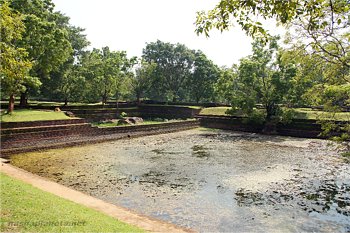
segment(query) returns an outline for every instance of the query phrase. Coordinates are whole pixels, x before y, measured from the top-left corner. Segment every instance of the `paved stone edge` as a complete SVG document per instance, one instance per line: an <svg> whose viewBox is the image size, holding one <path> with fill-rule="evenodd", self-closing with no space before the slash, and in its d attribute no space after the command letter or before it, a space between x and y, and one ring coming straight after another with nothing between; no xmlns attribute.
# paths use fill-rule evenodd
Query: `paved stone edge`
<svg viewBox="0 0 350 233"><path fill-rule="evenodd" d="M124 222L141 228L147 231L154 232L195 232L194 230L188 229L140 214L122 207L111 204L96 198L75 190L54 182L50 180L16 167L9 164L7 160L1 158L1 167L0 171L11 177L22 181L42 190L63 198L85 206L103 213Z"/></svg>

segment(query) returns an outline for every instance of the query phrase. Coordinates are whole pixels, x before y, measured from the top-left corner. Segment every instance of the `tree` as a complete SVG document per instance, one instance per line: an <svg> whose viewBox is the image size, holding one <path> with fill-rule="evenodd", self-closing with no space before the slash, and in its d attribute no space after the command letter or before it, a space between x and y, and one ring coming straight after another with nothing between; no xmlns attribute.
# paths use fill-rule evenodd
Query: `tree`
<svg viewBox="0 0 350 233"><path fill-rule="evenodd" d="M232 20L236 21L247 34L253 37L263 38L265 41L269 38L269 34L260 21L270 18L275 19L277 23L281 24L289 29L288 37L286 41L292 45L292 49L301 51L305 54L319 57L327 63L331 63L338 66L338 69L343 71L342 79L348 78L350 67L350 29L349 25L350 11L350 5L348 0L291 0L287 1L273 0L221 0L214 9L207 12L201 12L197 13L196 29L197 33L204 33L208 36L211 29L216 28L220 30L227 30L231 26Z"/></svg>
<svg viewBox="0 0 350 233"><path fill-rule="evenodd" d="M220 71L220 75L217 81L214 85L214 90L216 95L219 100L225 103L230 103L233 97L232 95L233 93L234 86L234 82L237 78L238 72L238 67L235 63L231 68L223 67L222 67Z"/></svg>
<svg viewBox="0 0 350 233"><path fill-rule="evenodd" d="M247 34L254 37L261 37L268 38L268 34L261 21L268 18L272 18L282 25L287 25L294 22L301 21L307 22L306 27L312 30L322 30L328 27L332 27L336 24L346 23L348 20L348 16L350 9L348 0L291 0L287 1L273 0L221 0L214 9L207 12L202 11L197 13L196 28L197 33L204 33L208 36L211 29L216 28L220 30L227 30L233 25L232 20L236 21Z"/></svg>
<svg viewBox="0 0 350 233"><path fill-rule="evenodd" d="M219 69L213 62L206 57L204 53L200 51L196 51L194 55L195 56L194 61L194 69L193 73L189 79L188 78L188 83L189 91L191 99L198 103L203 100L211 101L215 99L214 92L214 85L218 79L220 74Z"/></svg>
<svg viewBox="0 0 350 233"><path fill-rule="evenodd" d="M98 100L97 98L102 99L102 103L105 105L110 97L115 96L118 100L123 93L125 88L124 82L126 81L126 77L130 74L130 68L133 66L135 58L128 59L126 52L122 51L110 51L109 47L104 47L100 50L95 48L90 52L86 52L82 58L82 76L84 76L87 82L88 95L87 98L90 101L94 101Z"/></svg>
<svg viewBox="0 0 350 233"><path fill-rule="evenodd" d="M90 44L86 37L83 33L84 29L70 25L69 22L69 18L65 17L62 21L61 25L65 27L69 35L69 40L73 50L72 51L70 56L67 61L60 65L56 71L51 72L50 77L52 77L45 82L45 86L42 90L42 95L50 99L55 98L63 99L66 106L68 103L68 101L83 101L86 89L82 87L86 86L85 79L82 75L81 62L82 57L85 52L86 47Z"/></svg>
<svg viewBox="0 0 350 233"><path fill-rule="evenodd" d="M156 94L157 93L159 98L169 100L169 99L175 102L180 99L184 99L187 93L185 92L187 80L191 76L191 72L193 68L194 59L194 55L192 51L188 49L185 45L180 44L176 44L166 43L158 40L157 42L148 43L143 51L143 55L142 56L145 61L150 63L154 63L158 64L153 74L152 88Z"/></svg>
<svg viewBox="0 0 350 233"><path fill-rule="evenodd" d="M140 105L140 101L144 96L150 88L152 75L157 65L154 63L148 63L142 60L141 60L140 64L136 67L135 71L135 75L131 77L131 83L132 89L136 97L138 105L139 103Z"/></svg>
<svg viewBox="0 0 350 233"><path fill-rule="evenodd" d="M18 13L14 13L9 6L8 2L3 2L0 6L0 66L1 88L1 92L9 95L9 99L8 114L14 111L14 105L15 95L21 91L25 90L24 83L32 78L28 76L30 68L31 70L32 63L27 58L27 53L25 49L17 46L15 42L21 40L25 27L22 21L23 16Z"/></svg>
<svg viewBox="0 0 350 233"><path fill-rule="evenodd" d="M23 33L22 40L18 40L15 42L17 47L25 48L28 53L28 58L33 64L29 74L33 77L39 77L40 82L44 83L43 88L50 79L50 75L52 71L55 71L70 57L72 49L69 41L67 29L61 25L64 17L61 13L54 12L54 5L51 0L34 0L30 1L24 0L10 0L10 7L14 10L22 14L24 18L23 21L26 29ZM26 91L21 93L21 98L22 106L26 101L26 95L30 88L26 88Z"/></svg>
<svg viewBox="0 0 350 233"><path fill-rule="evenodd" d="M232 106L234 111L239 110L248 116L254 114L256 105L260 103L264 110L264 116L266 123L277 118L280 112L279 104L283 103L286 94L290 88L290 80L295 76L295 69L286 66L281 63L280 56L278 53L278 45L277 43L278 37L271 38L267 46L259 40L253 42L253 55L241 59L236 77L233 81L232 87Z"/></svg>

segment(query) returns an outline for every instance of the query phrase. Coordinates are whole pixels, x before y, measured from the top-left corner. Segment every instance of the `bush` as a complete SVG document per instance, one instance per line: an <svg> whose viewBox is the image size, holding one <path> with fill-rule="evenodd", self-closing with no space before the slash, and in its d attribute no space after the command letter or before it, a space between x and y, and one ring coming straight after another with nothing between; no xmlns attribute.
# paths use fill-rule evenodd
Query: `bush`
<svg viewBox="0 0 350 233"><path fill-rule="evenodd" d="M288 108L283 110L282 110L280 114L280 119L279 121L284 124L287 124L292 122L293 118L295 118L296 114L296 111L293 109Z"/></svg>
<svg viewBox="0 0 350 233"><path fill-rule="evenodd" d="M261 111L257 110L253 110L251 114L247 115L247 118L243 119L243 123L247 124L262 125L265 121L265 114Z"/></svg>
<svg viewBox="0 0 350 233"><path fill-rule="evenodd" d="M119 119L123 119L123 118L127 117L127 113L123 112L121 112L118 116L117 118Z"/></svg>

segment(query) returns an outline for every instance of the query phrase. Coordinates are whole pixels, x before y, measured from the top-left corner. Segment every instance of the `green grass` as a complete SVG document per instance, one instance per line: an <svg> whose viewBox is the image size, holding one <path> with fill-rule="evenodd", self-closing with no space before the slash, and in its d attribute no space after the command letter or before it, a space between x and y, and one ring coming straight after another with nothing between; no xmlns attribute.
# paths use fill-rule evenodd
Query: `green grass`
<svg viewBox="0 0 350 233"><path fill-rule="evenodd" d="M299 119L311 119L322 120L322 119L326 120L328 119L342 121L350 121L350 112L338 112L334 113L316 110L313 110L309 108L298 108L294 109L296 112L296 118Z"/></svg>
<svg viewBox="0 0 350 233"><path fill-rule="evenodd" d="M64 114L64 112L44 111L25 109L19 109L21 110L16 110L11 114L7 114L4 112L1 113L1 122L13 122L32 121L36 121L53 120L57 120L72 119Z"/></svg>
<svg viewBox="0 0 350 233"><path fill-rule="evenodd" d="M42 191L30 185L0 173L1 183L1 232L144 232L143 230L119 221L113 218L94 210L56 196L52 194Z"/></svg>
<svg viewBox="0 0 350 233"><path fill-rule="evenodd" d="M203 115L228 115L224 112L227 112L225 111L231 108L229 107L207 107L209 108L205 108L200 111L200 114Z"/></svg>

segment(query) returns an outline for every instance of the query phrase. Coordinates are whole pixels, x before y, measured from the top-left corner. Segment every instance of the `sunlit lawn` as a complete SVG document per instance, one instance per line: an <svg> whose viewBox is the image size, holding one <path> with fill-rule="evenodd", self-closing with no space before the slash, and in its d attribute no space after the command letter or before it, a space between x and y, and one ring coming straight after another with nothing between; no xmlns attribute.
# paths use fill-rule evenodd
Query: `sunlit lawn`
<svg viewBox="0 0 350 233"><path fill-rule="evenodd" d="M200 114L203 115L229 115L225 113L227 112L226 111L231 108L229 107L207 107L209 108L205 108L200 111Z"/></svg>
<svg viewBox="0 0 350 233"><path fill-rule="evenodd" d="M12 178L4 174L0 173L1 187L0 191L1 195L1 232L143 232L143 230L119 221L102 213L43 191L21 181Z"/></svg>
<svg viewBox="0 0 350 233"><path fill-rule="evenodd" d="M350 112L328 112L316 110L313 110L309 108L297 108L293 110L297 111L296 112L296 118L299 119L307 119L326 120L328 119L342 121L350 121Z"/></svg>
<svg viewBox="0 0 350 233"><path fill-rule="evenodd" d="M59 120L72 119L72 118L65 115L64 112L46 111L35 110L25 109L16 109L12 114L8 114L3 111L2 113L1 111L1 122L13 122L34 121L55 120Z"/></svg>

